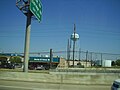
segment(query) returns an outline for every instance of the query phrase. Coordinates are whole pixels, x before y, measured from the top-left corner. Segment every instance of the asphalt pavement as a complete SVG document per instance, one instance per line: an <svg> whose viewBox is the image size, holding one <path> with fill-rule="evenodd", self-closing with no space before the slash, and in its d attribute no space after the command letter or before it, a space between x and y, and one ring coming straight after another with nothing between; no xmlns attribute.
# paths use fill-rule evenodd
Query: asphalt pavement
<svg viewBox="0 0 120 90"><path fill-rule="evenodd" d="M14 81L0 80L0 90L110 90L110 87L112 86L106 85L77 85L73 84L75 85L69 84L57 84L53 83L55 84L51 83L43 83L29 82L18 81Z"/></svg>

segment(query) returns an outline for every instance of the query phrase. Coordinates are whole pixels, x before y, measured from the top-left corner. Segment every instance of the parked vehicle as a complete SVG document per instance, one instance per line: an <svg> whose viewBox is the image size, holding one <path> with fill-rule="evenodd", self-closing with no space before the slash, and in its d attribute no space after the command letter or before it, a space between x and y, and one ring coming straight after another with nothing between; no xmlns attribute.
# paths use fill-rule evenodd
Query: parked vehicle
<svg viewBox="0 0 120 90"><path fill-rule="evenodd" d="M39 65L34 69L39 70L45 70L45 69L43 65Z"/></svg>
<svg viewBox="0 0 120 90"><path fill-rule="evenodd" d="M15 69L15 65L10 63L3 63L5 64L1 64L0 67L1 68L11 69Z"/></svg>
<svg viewBox="0 0 120 90"><path fill-rule="evenodd" d="M35 68L35 66L31 65L29 65L28 68L30 70L34 70Z"/></svg>
<svg viewBox="0 0 120 90"><path fill-rule="evenodd" d="M114 81L112 85L111 90L120 90L120 79L118 79Z"/></svg>

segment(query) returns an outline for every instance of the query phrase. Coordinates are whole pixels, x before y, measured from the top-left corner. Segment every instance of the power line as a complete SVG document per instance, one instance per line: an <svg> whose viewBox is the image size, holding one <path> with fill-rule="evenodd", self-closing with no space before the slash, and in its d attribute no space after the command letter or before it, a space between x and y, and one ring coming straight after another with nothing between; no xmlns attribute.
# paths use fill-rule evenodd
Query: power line
<svg viewBox="0 0 120 90"><path fill-rule="evenodd" d="M110 53L100 52L96 52L88 51L88 53L97 54L101 54L101 53L105 55L120 55L120 54L116 53ZM42 51L40 52L30 52L30 54L47 54L48 53L49 55L49 51ZM17 52L19 53L15 52L5 52L2 54L23 54L25 53ZM53 53L67 53L67 51L66 50L63 50L59 51L53 51ZM81 52L82 53L86 53L86 51L82 51L81 49L81 51L77 50L74 52L78 53ZM74 51L71 51L73 50L69 51L71 53Z"/></svg>
<svg viewBox="0 0 120 90"><path fill-rule="evenodd" d="M42 33L42 32L48 32L48 29L50 32L68 32L68 30L70 30L70 28L72 28L72 27L69 27L67 26L67 27L65 26L64 28L63 26L54 27L54 25L51 26L52 27L46 28L46 27L42 27L42 28L40 28L41 29L41 31L39 31L39 28L33 28L36 30L32 31L32 33ZM85 33L98 33L99 34L99 33L111 33L111 34L120 34L120 32L118 32L118 30L109 30L108 28L106 31L105 29L99 29L100 28L96 29L96 28L89 28L89 27L88 28L87 27L81 27L79 28L79 32L85 32ZM18 30L15 30L18 29L18 27L16 29L13 30L9 30L10 32L19 32L23 30L20 30L18 31ZM8 30L7 31L6 30L0 30L2 32L2 31L6 33L6 32L8 32ZM58 31L58 30L60 30ZM48 25L49 26L49 25ZM21 29L22 29L22 28ZM24 30L24 29L23 29ZM72 30L72 29L71 30ZM37 32L36 32L37 31Z"/></svg>

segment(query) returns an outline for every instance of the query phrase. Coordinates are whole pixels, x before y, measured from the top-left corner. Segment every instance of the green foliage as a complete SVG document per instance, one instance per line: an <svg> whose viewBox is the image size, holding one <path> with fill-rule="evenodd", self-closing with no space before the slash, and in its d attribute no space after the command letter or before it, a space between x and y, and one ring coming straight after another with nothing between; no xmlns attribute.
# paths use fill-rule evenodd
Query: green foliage
<svg viewBox="0 0 120 90"><path fill-rule="evenodd" d="M114 61L112 61L112 66L115 66L116 64L116 62Z"/></svg>
<svg viewBox="0 0 120 90"><path fill-rule="evenodd" d="M10 62L13 63L22 63L21 60L22 59L18 56L14 56L16 57L10 57Z"/></svg>
<svg viewBox="0 0 120 90"><path fill-rule="evenodd" d="M115 64L118 66L120 66L120 59L116 60Z"/></svg>
<svg viewBox="0 0 120 90"><path fill-rule="evenodd" d="M81 63L77 63L78 66L81 66Z"/></svg>

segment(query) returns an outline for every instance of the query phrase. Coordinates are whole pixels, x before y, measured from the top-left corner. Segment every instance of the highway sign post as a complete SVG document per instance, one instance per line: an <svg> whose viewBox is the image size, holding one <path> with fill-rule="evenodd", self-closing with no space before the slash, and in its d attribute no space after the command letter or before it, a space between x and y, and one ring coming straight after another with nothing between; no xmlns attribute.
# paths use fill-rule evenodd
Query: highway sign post
<svg viewBox="0 0 120 90"><path fill-rule="evenodd" d="M30 0L30 10L33 14L38 20L39 21L41 21L42 11L42 5L40 0Z"/></svg>
<svg viewBox="0 0 120 90"><path fill-rule="evenodd" d="M23 70L24 72L28 72L28 66L29 56L29 52L30 42L30 38L31 24L31 15L32 17L30 10L29 10L27 14L27 19L26 26L26 30L25 41L24 54L24 66Z"/></svg>
<svg viewBox="0 0 120 90"><path fill-rule="evenodd" d="M29 53L30 42L30 38L31 24L31 19L34 14L35 18L37 18L39 22L41 21L42 11L42 5L40 1L41 0L17 0L16 3L16 5L19 9L20 10L27 16L26 29L25 41L24 54L24 66L23 70L24 72L28 72L28 67Z"/></svg>

